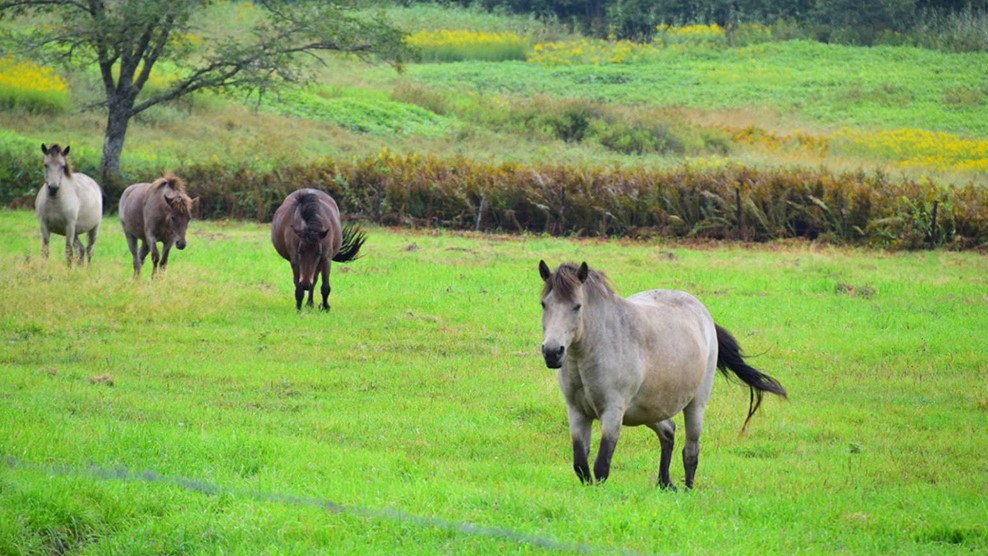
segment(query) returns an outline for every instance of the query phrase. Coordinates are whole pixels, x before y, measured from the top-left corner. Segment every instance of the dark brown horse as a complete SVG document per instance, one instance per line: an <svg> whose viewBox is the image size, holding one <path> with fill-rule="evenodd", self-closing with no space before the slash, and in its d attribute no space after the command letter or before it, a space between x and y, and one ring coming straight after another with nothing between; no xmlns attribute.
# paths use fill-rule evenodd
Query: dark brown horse
<svg viewBox="0 0 988 556"><path fill-rule="evenodd" d="M273 216L271 236L273 244L278 253L291 263L294 278L296 306L300 311L305 292L309 292L307 305L312 306L315 283L321 272L322 276L321 292L322 296L321 310L329 310L328 297L331 291L330 280L331 261L344 262L355 260L366 238L357 228L350 226L341 226L339 209L335 201L326 193L313 189L302 189L289 194Z"/></svg>
<svg viewBox="0 0 988 556"><path fill-rule="evenodd" d="M169 254L173 244L181 250L185 248L187 227L198 201L189 197L181 179L169 174L151 183L139 183L128 186L122 194L119 204L119 215L133 259L134 277L139 277L142 265L148 253L152 255L153 266L152 277L158 272L159 264L162 271L166 270ZM163 243L163 249L160 255L157 246L157 242ZM138 239L143 242L138 253Z"/></svg>

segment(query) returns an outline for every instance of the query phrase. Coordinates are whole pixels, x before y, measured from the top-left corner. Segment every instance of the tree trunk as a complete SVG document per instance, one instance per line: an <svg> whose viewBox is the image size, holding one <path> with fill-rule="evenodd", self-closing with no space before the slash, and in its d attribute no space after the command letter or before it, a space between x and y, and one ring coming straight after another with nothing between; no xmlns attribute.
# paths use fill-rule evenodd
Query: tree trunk
<svg viewBox="0 0 988 556"><path fill-rule="evenodd" d="M121 167L121 156L130 118L130 107L120 102L111 104L108 110L108 117L105 131L103 152L100 166L103 186L108 202L112 203L119 198L122 187L120 171Z"/></svg>

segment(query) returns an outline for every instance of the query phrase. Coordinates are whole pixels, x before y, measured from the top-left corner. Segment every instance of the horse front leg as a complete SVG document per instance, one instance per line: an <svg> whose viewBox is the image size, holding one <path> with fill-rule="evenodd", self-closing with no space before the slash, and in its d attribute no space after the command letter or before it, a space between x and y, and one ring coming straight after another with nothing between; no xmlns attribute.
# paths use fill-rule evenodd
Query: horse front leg
<svg viewBox="0 0 988 556"><path fill-rule="evenodd" d="M45 260L48 260L49 255L50 231L42 220L41 228L42 238L42 255Z"/></svg>
<svg viewBox="0 0 988 556"><path fill-rule="evenodd" d="M573 468L581 483L590 485L593 481L590 471L588 459L590 449L591 431L592 420L575 408L569 405L568 412L573 451Z"/></svg>
<svg viewBox="0 0 988 556"><path fill-rule="evenodd" d="M326 261L322 270L322 281L321 288L322 302L319 308L325 311L330 311L330 306L328 302L328 297L331 291L331 287L329 278L330 274L330 262ZM313 289L315 288L315 284L313 282Z"/></svg>
<svg viewBox="0 0 988 556"><path fill-rule="evenodd" d="M166 272L170 251L174 244L174 240L168 240L170 241L163 242L163 246L160 264L160 269L162 273Z"/></svg>
<svg viewBox="0 0 988 556"><path fill-rule="evenodd" d="M298 265L292 264L293 276L293 282L295 286L295 293L296 307L297 311L301 311L302 304L305 294L305 288L300 283L300 271Z"/></svg>
<svg viewBox="0 0 988 556"><path fill-rule="evenodd" d="M659 488L676 491L676 487L671 478L670 472L670 468L674 447L674 436L676 425L672 419L668 419L660 422L646 425L656 433L659 439L661 448L659 480Z"/></svg>
<svg viewBox="0 0 988 556"><path fill-rule="evenodd" d="M623 417L623 411L611 409L606 409L600 417L601 423L601 441L594 467L594 474L597 483L603 483L609 477L611 461L621 432Z"/></svg>
<svg viewBox="0 0 988 556"><path fill-rule="evenodd" d="M72 267L73 251L74 242L78 242L75 233L75 225L72 223L66 224L65 235L66 240L65 251L68 266Z"/></svg>

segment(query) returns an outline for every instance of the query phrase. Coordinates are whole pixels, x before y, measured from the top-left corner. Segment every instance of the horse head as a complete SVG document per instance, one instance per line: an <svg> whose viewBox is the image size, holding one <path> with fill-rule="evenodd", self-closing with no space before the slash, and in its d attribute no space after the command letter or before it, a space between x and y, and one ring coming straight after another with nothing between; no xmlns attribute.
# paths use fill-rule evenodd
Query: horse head
<svg viewBox="0 0 988 556"><path fill-rule="evenodd" d="M49 147L42 143L41 148L44 155L44 163L46 179L46 184L50 196L56 196L61 186L63 178L67 177L71 177L72 173L71 167L66 157L69 154L70 146L66 146L63 150L58 144L54 144Z"/></svg>
<svg viewBox="0 0 988 556"><path fill-rule="evenodd" d="M164 196L167 217L171 228L176 238L176 247L181 250L187 246L186 237L188 225L192 217L193 212L198 205L199 197L192 199L186 194L183 181L172 175L161 178L169 188L164 191Z"/></svg>
<svg viewBox="0 0 988 556"><path fill-rule="evenodd" d="M583 326L583 307L586 295L583 286L589 275L589 268L585 262L578 267L572 264L562 264L555 272L551 271L544 261L540 261L539 270L544 283L541 301L544 338L542 352L547 368L561 368L567 351L575 339L581 337Z"/></svg>
<svg viewBox="0 0 988 556"><path fill-rule="evenodd" d="M329 233L330 229L315 229L305 226L299 227L292 223L291 228L298 240L293 262L299 270L299 285L306 289L313 287L322 262L327 256L326 248L324 240Z"/></svg>

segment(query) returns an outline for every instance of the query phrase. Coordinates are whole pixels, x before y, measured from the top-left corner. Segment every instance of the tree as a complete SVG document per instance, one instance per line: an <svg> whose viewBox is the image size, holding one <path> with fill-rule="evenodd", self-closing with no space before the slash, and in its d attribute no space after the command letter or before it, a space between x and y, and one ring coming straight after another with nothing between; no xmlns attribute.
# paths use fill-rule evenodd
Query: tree
<svg viewBox="0 0 988 556"><path fill-rule="evenodd" d="M264 16L251 28L247 39L228 37L198 45L192 40L195 16L207 7L210 0L0 0L0 18L24 15L49 15L45 25L39 25L26 43L31 49L74 62L98 65L105 96L101 104L107 115L100 169L105 185L119 182L121 157L130 120L148 108L203 90L223 92L240 91L261 93L287 82L303 82L312 77L304 61L330 52L349 53L364 57L376 56L399 66L406 53L402 33L388 24L382 17L359 17L354 10L326 2L283 2L258 0ZM156 64L166 59L178 67L181 75L167 89L147 98L139 98Z"/></svg>

